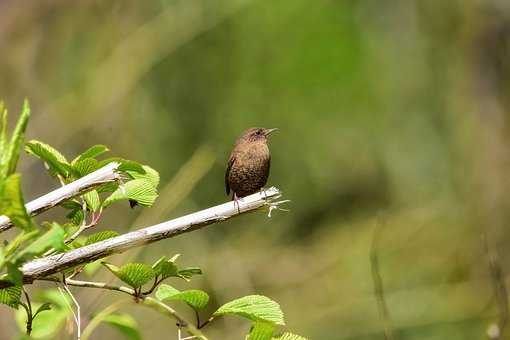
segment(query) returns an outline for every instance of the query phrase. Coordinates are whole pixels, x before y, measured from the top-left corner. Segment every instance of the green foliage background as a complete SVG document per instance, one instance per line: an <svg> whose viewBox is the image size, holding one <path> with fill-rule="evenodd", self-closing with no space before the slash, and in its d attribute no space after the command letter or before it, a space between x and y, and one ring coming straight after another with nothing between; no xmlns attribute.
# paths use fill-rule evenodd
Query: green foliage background
<svg viewBox="0 0 510 340"><path fill-rule="evenodd" d="M206 275L194 281L211 295L211 310L234 298L257 293L271 297L283 307L289 329L312 339L381 339L384 327L377 310L370 265L370 252L375 225L382 227L377 252L392 326L398 339L483 339L490 324L498 321L500 312L483 239L484 234L490 249L498 254L505 278L510 260L508 227L510 74L510 7L503 0L370 1L237 0L83 1L71 3L45 0L36 2L0 1L0 93L11 113L20 112L24 96L30 98L32 116L26 135L54 146L70 158L94 144L105 144L117 154L154 167L161 175L160 195L153 208L130 210L128 206L111 209L94 232L111 228L121 233L224 201L223 174L228 154L238 133L250 126L280 127L271 140L272 164L270 184L278 186L292 202L290 213L278 213L269 220L258 213L108 259L118 265L135 256L139 262L152 262L162 255L185 254L186 263L200 266ZM38 161L23 154L19 166L25 198L29 200L57 186ZM144 338L167 336L169 321L155 314L127 308L141 326ZM116 294L85 290L78 294L85 316L115 301ZM247 330L245 321L230 320L211 325L210 338L238 339ZM17 334L11 311L0 307L1 338ZM120 336L104 325L95 334L103 338ZM64 211L57 209L44 215L44 219L60 219ZM99 276L105 280L112 278L104 268Z"/></svg>

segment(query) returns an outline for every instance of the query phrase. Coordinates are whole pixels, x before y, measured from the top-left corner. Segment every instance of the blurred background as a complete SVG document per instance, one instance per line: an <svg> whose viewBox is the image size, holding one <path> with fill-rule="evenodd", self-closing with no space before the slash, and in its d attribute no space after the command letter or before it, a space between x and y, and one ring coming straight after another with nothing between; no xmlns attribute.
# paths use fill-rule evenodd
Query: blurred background
<svg viewBox="0 0 510 340"><path fill-rule="evenodd" d="M249 126L280 127L271 139L272 167L269 183L282 189L291 212L276 212L271 219L258 212L109 258L115 264L132 260L152 262L160 256L181 253L180 264L201 266L204 276L189 283L173 282L178 288L201 288L212 294L213 302L205 316L226 301L248 294L264 294L281 303L290 330L313 339L483 339L509 336L507 291L510 269L510 194L510 2L505 0L393 1L356 0L276 1L243 0L67 1L58 0L24 1L4 0L0 2L0 93L12 115L19 113L24 96L30 100L33 112L27 136L51 144L71 158L93 144L107 144L114 154L150 165L161 173L161 195L152 208L131 210L126 203L108 210L97 230L114 229L122 233L227 201L223 179L227 158L237 136ZM134 305L121 308L135 316L145 339L175 338L176 330L173 321ZM24 154L20 164L27 201L58 186L45 172L41 162ZM84 320L124 296L113 292L73 289L81 303ZM212 339L241 339L249 326L245 321L225 317L205 329ZM11 311L0 306L0 339L10 339L19 334ZM123 338L116 330L101 325L94 338ZM40 218L62 220L64 210L55 209ZM94 279L109 280L112 276L101 269ZM185 305L175 307L191 317ZM59 338L73 338L67 330Z"/></svg>

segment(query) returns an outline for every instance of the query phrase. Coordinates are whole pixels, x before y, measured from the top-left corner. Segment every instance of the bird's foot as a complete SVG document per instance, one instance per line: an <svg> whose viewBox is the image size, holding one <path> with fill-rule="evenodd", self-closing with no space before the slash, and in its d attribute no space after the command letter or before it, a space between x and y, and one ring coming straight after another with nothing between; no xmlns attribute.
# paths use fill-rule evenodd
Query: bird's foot
<svg viewBox="0 0 510 340"><path fill-rule="evenodd" d="M264 200L267 202L268 198L266 192L266 190L263 186L260 190L260 194L264 196Z"/></svg>
<svg viewBox="0 0 510 340"><path fill-rule="evenodd" d="M239 215L241 213L240 208L239 202L239 198L236 194L235 191L233 195L234 208L235 208L237 204L237 211Z"/></svg>

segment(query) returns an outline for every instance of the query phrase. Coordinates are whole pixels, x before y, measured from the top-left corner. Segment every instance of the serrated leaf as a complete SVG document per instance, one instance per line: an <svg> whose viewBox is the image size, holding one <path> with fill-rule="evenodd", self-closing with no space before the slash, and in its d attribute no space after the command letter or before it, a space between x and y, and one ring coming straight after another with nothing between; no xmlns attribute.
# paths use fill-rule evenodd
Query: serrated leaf
<svg viewBox="0 0 510 340"><path fill-rule="evenodd" d="M119 186L103 203L103 207L106 207L115 202L128 199L133 200L144 206L151 206L154 202L158 195L156 189L149 180L143 179L134 179L124 184Z"/></svg>
<svg viewBox="0 0 510 340"><path fill-rule="evenodd" d="M285 325L283 313L278 303L264 296L256 295L250 295L229 302L220 307L212 316L232 315L236 315L255 321L265 321L272 322L279 325Z"/></svg>
<svg viewBox="0 0 510 340"><path fill-rule="evenodd" d="M138 288L153 279L155 275L153 269L149 266L145 264L141 263L129 263L119 267L103 262L102 264L108 268L111 272L121 280L127 284L134 288Z"/></svg>
<svg viewBox="0 0 510 340"><path fill-rule="evenodd" d="M1 214L8 216L15 226L25 231L29 231L35 228L32 221L25 208L23 196L21 191L20 178L20 174L15 174L8 176L4 181L0 181L0 210Z"/></svg>
<svg viewBox="0 0 510 340"><path fill-rule="evenodd" d="M3 178L4 178L13 173L14 173L19 157L20 150L24 140L24 135L28 122L30 115L30 108L27 100L25 100L23 105L23 109L15 127L9 143L5 147L4 153L0 155L3 159L2 160L3 167L2 172Z"/></svg>
<svg viewBox="0 0 510 340"><path fill-rule="evenodd" d="M66 159L62 154L52 147L46 144L39 141L33 140L26 143L25 148L26 152L33 155L37 157L46 163L50 169L50 174L54 175L57 174L62 176L67 179L73 171L72 167L69 164Z"/></svg>
<svg viewBox="0 0 510 340"><path fill-rule="evenodd" d="M115 162L120 163L118 170L123 172L132 171L138 172L144 174L145 170L143 169L142 165L136 162L128 160L118 157L113 157L103 160L99 161L99 167L102 167L112 162Z"/></svg>
<svg viewBox="0 0 510 340"><path fill-rule="evenodd" d="M76 163L86 159L94 158L110 150L104 145L94 145L75 158L72 162L73 166Z"/></svg>
<svg viewBox="0 0 510 340"><path fill-rule="evenodd" d="M201 268L197 267L188 267L178 270L177 276L178 276L188 281L194 276L197 275L202 275L202 271Z"/></svg>
<svg viewBox="0 0 510 340"><path fill-rule="evenodd" d="M248 340L272 340L272 337L275 327L274 323L269 322L257 321L255 322L254 322L251 328L250 332L248 336Z"/></svg>
<svg viewBox="0 0 510 340"><path fill-rule="evenodd" d="M110 314L104 317L102 321L112 326L122 332L128 339L133 340L141 340L142 338L138 328L138 325L136 321L131 315L127 314L119 314Z"/></svg>
<svg viewBox="0 0 510 340"><path fill-rule="evenodd" d="M95 190L91 190L83 195L83 197L86 202L89 209L93 212L97 212L101 206L101 203L99 195L97 191Z"/></svg>
<svg viewBox="0 0 510 340"><path fill-rule="evenodd" d="M161 284L158 288L156 292L156 298L161 301L166 300L176 300L183 301L193 308L196 309L202 309L208 304L209 298L208 294L203 291L199 290L190 290L180 291L169 285L165 284Z"/></svg>
<svg viewBox="0 0 510 340"><path fill-rule="evenodd" d="M95 189L99 192L97 193L111 193L117 190L118 186L119 186L117 182L110 182L108 183L103 184Z"/></svg>
<svg viewBox="0 0 510 340"><path fill-rule="evenodd" d="M62 207L66 209L72 210L77 209L81 209L82 207L82 205L76 201L72 200L67 200L69 201L65 201L59 204Z"/></svg>
<svg viewBox="0 0 510 340"><path fill-rule="evenodd" d="M114 237L118 236L119 234L118 232L110 230L106 230L104 231L98 232L89 236L88 237L85 243L85 245L89 245L95 243Z"/></svg>
<svg viewBox="0 0 510 340"><path fill-rule="evenodd" d="M178 268L173 262L169 260L164 256L154 263L152 267L156 275L160 275L162 279L165 279L169 277L176 276L178 275Z"/></svg>
<svg viewBox="0 0 510 340"><path fill-rule="evenodd" d="M81 225L83 221L85 216L84 215L83 209L80 206L80 208L70 211L66 216L67 218L71 220L71 222L75 225Z"/></svg>
<svg viewBox="0 0 510 340"><path fill-rule="evenodd" d="M74 163L72 167L78 176L78 177L82 177L98 169L99 169L97 160L91 158L87 158Z"/></svg>
<svg viewBox="0 0 510 340"><path fill-rule="evenodd" d="M13 308L17 309L20 301L21 293L21 286L11 286L11 287L0 289L0 303L3 304L7 305Z"/></svg>
<svg viewBox="0 0 510 340"><path fill-rule="evenodd" d="M271 339L274 340L309 340L306 338L289 332L285 332Z"/></svg>
<svg viewBox="0 0 510 340"><path fill-rule="evenodd" d="M155 188L159 185L160 179L159 173L155 170L147 165L143 165L142 167L145 172L146 173L142 173L135 171L129 170L125 171L134 179L145 179L149 181Z"/></svg>

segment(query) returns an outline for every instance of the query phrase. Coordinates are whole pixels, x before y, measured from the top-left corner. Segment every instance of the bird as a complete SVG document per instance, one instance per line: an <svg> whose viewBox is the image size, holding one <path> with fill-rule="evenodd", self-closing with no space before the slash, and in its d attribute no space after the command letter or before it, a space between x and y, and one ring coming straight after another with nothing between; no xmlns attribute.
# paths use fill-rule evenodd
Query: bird
<svg viewBox="0 0 510 340"><path fill-rule="evenodd" d="M228 160L225 176L225 187L227 195L232 194L232 200L234 200L234 205L237 201L239 211L238 199L255 193L262 189L267 182L269 174L271 157L267 142L270 134L279 129L275 128L267 128L253 127L244 131L237 140Z"/></svg>

